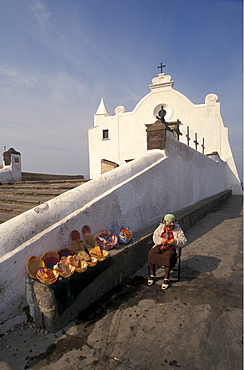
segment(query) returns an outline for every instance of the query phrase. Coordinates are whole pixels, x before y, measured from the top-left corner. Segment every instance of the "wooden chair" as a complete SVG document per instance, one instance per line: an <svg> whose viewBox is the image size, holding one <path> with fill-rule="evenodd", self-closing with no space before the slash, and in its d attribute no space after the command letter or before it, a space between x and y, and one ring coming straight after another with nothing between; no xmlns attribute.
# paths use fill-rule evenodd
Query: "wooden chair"
<svg viewBox="0 0 244 370"><path fill-rule="evenodd" d="M177 277L178 281L180 281L181 271L181 248L177 247L179 248L176 248L177 254L177 260L176 264L174 268L172 268L173 271L177 271L178 273Z"/></svg>
<svg viewBox="0 0 244 370"><path fill-rule="evenodd" d="M177 261L175 267L171 269L171 271L175 271L178 272L177 276L177 280L180 281L181 271L181 248L177 247L176 249L177 255ZM164 266L158 265L156 266L159 268L164 268Z"/></svg>

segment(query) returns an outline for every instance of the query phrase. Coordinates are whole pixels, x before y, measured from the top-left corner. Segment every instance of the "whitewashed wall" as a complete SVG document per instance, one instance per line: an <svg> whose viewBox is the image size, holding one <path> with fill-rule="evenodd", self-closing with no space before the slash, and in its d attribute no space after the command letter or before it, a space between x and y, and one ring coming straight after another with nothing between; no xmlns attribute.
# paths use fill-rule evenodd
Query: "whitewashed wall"
<svg viewBox="0 0 244 370"><path fill-rule="evenodd" d="M0 262L0 323L15 317L21 319L22 309L26 304L25 293L26 260L32 255L40 255L48 250L56 250L63 247L68 247L71 242L70 233L73 229L81 230L84 224L90 225L93 233L102 228L112 229L118 225L127 225L134 231L149 223L161 218L166 213L171 213L205 198L218 193L226 189L225 162L220 160L217 162L197 152L186 145L175 140L171 133L167 132L166 151L155 150L150 151L143 157L115 169L48 202L41 207L28 211L5 223L0 226L0 248L2 255Z"/></svg>

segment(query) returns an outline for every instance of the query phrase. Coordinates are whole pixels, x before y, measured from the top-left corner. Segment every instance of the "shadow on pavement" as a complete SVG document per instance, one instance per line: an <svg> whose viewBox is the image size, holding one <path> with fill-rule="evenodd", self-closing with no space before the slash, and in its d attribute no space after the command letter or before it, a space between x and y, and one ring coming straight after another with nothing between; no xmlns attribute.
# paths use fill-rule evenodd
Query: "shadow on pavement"
<svg viewBox="0 0 244 370"><path fill-rule="evenodd" d="M182 261L181 264L181 277L180 281L190 281L194 279L199 275L204 272L211 272L217 269L221 261L219 258L202 255L194 255L194 256Z"/></svg>

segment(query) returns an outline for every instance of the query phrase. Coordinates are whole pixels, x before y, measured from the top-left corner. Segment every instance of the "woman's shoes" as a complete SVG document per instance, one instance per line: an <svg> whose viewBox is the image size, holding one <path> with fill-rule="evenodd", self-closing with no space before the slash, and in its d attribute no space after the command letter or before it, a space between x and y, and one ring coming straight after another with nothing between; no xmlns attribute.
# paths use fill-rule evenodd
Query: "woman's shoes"
<svg viewBox="0 0 244 370"><path fill-rule="evenodd" d="M148 286L150 286L154 284L155 283L156 277L154 275L150 275L148 280L147 282ZM161 287L164 291L165 290L169 288L169 284L170 280L168 279L164 279Z"/></svg>
<svg viewBox="0 0 244 370"><path fill-rule="evenodd" d="M148 281L147 282L148 286L150 286L154 284L155 280L155 276L154 275L150 275Z"/></svg>
<svg viewBox="0 0 244 370"><path fill-rule="evenodd" d="M164 291L165 290L169 288L169 279L164 279L164 280L161 287Z"/></svg>

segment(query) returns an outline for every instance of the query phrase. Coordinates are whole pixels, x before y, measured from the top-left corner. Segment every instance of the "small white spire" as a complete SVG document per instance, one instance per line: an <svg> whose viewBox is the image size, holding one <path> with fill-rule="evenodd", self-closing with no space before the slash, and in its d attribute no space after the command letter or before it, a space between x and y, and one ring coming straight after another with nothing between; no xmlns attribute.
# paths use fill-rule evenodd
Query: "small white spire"
<svg viewBox="0 0 244 370"><path fill-rule="evenodd" d="M106 106L104 102L104 100L105 99L101 98L101 101L99 105L95 115L104 115L109 116L109 114L107 110Z"/></svg>

